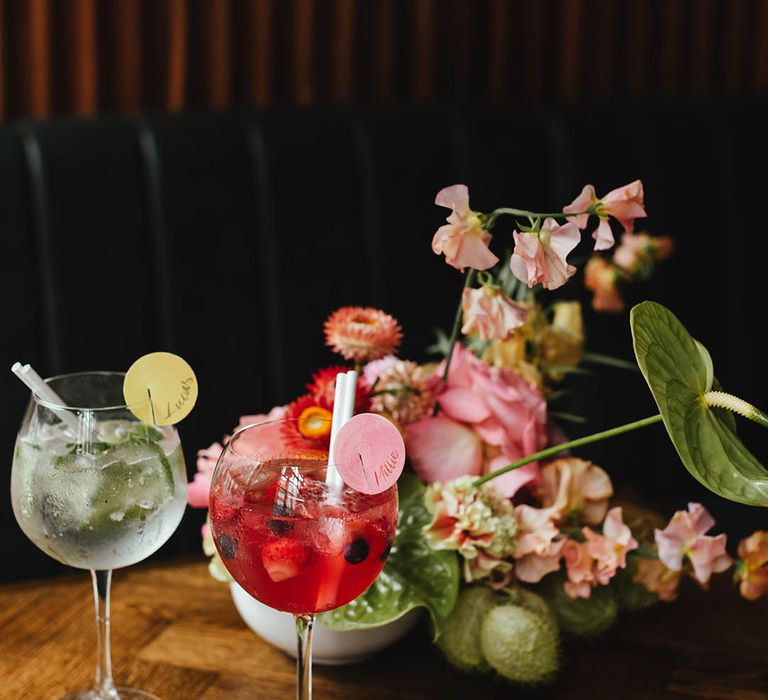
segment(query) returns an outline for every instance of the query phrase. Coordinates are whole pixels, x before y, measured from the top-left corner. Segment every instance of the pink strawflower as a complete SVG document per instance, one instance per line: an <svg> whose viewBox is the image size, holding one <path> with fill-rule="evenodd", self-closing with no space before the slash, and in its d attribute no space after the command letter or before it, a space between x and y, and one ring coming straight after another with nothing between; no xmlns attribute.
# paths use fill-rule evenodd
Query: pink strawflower
<svg viewBox="0 0 768 700"><path fill-rule="evenodd" d="M674 601L677 597L678 587L682 575L681 571L674 571L666 567L662 562L657 559L638 558L635 575L633 581L642 585L648 590L657 594L660 600L667 602Z"/></svg>
<svg viewBox="0 0 768 700"><path fill-rule="evenodd" d="M381 375L393 367L400 361L398 357L394 355L388 355L379 359L367 363L363 370L363 376L367 387L369 388L374 386Z"/></svg>
<svg viewBox="0 0 768 700"><path fill-rule="evenodd" d="M208 508L209 502L209 495L212 475L218 459L223 451L223 447L219 442L215 442L209 447L198 451L197 456L197 471L192 481L187 485L187 502L191 507L200 508Z"/></svg>
<svg viewBox="0 0 768 700"><path fill-rule="evenodd" d="M340 308L329 316L325 323L326 344L346 359L361 362L368 362L393 354L400 345L402 338L402 331L397 321L391 316L380 310L369 307L350 306Z"/></svg>
<svg viewBox="0 0 768 700"><path fill-rule="evenodd" d="M566 256L579 244L580 234L575 224L571 223L560 225L552 218L546 218L539 233L513 231L515 246L509 265L514 275L530 287L540 283L547 289L553 290L563 286L576 271L575 267L567 263Z"/></svg>
<svg viewBox="0 0 768 700"><path fill-rule="evenodd" d="M583 533L586 539L586 550L595 562L595 570L594 575L597 582L603 585L607 585L616 573L617 569L626 567L626 556L628 552L638 548L638 543L633 537L629 527L623 521L622 507L614 507L607 514L603 523L602 534L598 534L588 528L583 528Z"/></svg>
<svg viewBox="0 0 768 700"><path fill-rule="evenodd" d="M613 494L613 488L608 474L600 467L590 462L576 458L558 458L548 463L541 471L541 485L537 491L543 506L548 507L554 505L560 493L565 489L564 502L561 511L561 517L590 525L597 525L603 521L607 511L608 501Z"/></svg>
<svg viewBox="0 0 768 700"><path fill-rule="evenodd" d="M568 539L562 549L562 556L566 567L567 581L564 585L565 592L573 599L590 597L592 586L597 584L594 571L594 560L589 553L587 544Z"/></svg>
<svg viewBox="0 0 768 700"><path fill-rule="evenodd" d="M538 389L524 380L512 369L491 367L457 343L455 347L447 381L435 394L442 413L454 421L472 428L482 441L487 458L483 468L489 472L541 449L547 444L547 420L546 401ZM510 497L520 488L538 477L538 466L534 464L508 473L490 482L504 495ZM449 454L444 455L451 466L424 452L422 466L433 475L456 467L456 460ZM436 369L436 376L442 376L443 364Z"/></svg>
<svg viewBox="0 0 768 700"><path fill-rule="evenodd" d="M738 553L742 560L739 564L737 571L737 580L739 580L739 589L741 594L745 599L753 601L768 593L768 531L757 531L741 541L738 548Z"/></svg>
<svg viewBox="0 0 768 700"><path fill-rule="evenodd" d="M526 306L512 300L498 288L485 286L478 288L465 288L462 295L462 307L464 318L464 324L461 330L465 335L476 334L483 340L489 340L493 339L506 340L514 330L524 325L528 316L528 310Z"/></svg>
<svg viewBox="0 0 768 700"><path fill-rule="evenodd" d="M715 537L705 535L715 524L714 519L702 505L697 503L689 503L688 510L676 512L665 529L655 529L655 540L658 546L659 558L672 571L681 571L684 559L688 558L693 568L693 575L702 585L707 585L712 573L722 572L731 566L732 561L726 552L726 535L722 534Z"/></svg>
<svg viewBox="0 0 768 700"><path fill-rule="evenodd" d="M469 208L468 188L463 183L441 189L437 194L435 203L440 206L452 209L452 213L447 217L448 224L439 228L433 238L432 245L433 252L439 255L444 253L447 264L463 271L466 266L479 270L486 270L498 263L498 259L489 249L491 234L483 229L479 216Z"/></svg>
<svg viewBox="0 0 768 700"><path fill-rule="evenodd" d="M593 292L592 308L597 311L618 312L624 310L624 302L618 289L618 281L620 277L620 271L616 266L599 256L592 256L585 267L585 287Z"/></svg>
<svg viewBox="0 0 768 700"><path fill-rule="evenodd" d="M389 364L378 374L371 398L371 409L376 412L387 414L403 427L417 421L432 411L434 404L433 390L435 383L432 371L411 361L397 359L393 364Z"/></svg>
<svg viewBox="0 0 768 700"><path fill-rule="evenodd" d="M627 233L632 233L634 229L634 222L636 218L645 217L643 184L639 179L629 184L611 191L602 198L597 198L593 185L585 185L580 194L575 198L571 204L563 208L564 213L590 210L599 217L600 221L597 229L592 235L595 240L595 250L605 250L611 248L614 243L614 238L609 222L609 216L616 218ZM581 230L587 227L589 214L581 214L571 219Z"/></svg>

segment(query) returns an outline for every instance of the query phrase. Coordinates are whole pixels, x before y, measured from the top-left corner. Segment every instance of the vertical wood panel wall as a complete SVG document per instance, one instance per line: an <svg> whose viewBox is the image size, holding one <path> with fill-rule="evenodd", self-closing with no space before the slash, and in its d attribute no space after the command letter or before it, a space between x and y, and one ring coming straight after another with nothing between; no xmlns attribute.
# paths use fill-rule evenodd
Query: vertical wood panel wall
<svg viewBox="0 0 768 700"><path fill-rule="evenodd" d="M768 91L768 0L0 0L0 119L159 109L173 111L191 107L260 106L275 102L300 104L405 100L570 100L599 96L743 94Z"/></svg>

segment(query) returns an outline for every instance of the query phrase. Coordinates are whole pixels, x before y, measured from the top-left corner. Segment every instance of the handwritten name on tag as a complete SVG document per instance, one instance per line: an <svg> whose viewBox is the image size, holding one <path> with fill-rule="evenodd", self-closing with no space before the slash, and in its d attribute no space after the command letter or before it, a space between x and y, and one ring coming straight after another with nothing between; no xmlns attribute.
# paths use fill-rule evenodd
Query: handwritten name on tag
<svg viewBox="0 0 768 700"><path fill-rule="evenodd" d="M352 417L339 431L335 440L333 455L334 464L346 484L352 488L363 493L372 494L381 493L395 484L403 469L405 461L405 446L402 436L395 426L383 416L369 413L363 413Z"/></svg>
<svg viewBox="0 0 768 700"><path fill-rule="evenodd" d="M154 352L146 355L135 361L126 374L123 387L124 398L129 409L138 419L146 423L164 426L176 424L188 415L196 403L198 392L197 380L191 366L182 358L169 352Z"/></svg>

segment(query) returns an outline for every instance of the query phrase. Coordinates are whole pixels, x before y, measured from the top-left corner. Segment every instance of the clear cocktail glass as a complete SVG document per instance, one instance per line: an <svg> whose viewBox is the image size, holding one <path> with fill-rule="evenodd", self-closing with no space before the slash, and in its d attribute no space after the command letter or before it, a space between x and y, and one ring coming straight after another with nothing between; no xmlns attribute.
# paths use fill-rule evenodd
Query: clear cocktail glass
<svg viewBox="0 0 768 700"><path fill-rule="evenodd" d="M156 697L136 689L115 687L112 676L110 645L110 590L112 571L142 561L162 546L176 530L186 507L186 469L178 435L174 427L157 427L140 422L124 403L122 388L124 373L86 372L53 377L46 382L62 400L61 405L33 394L15 444L11 483L12 506L18 523L29 539L45 553L68 566L91 571L96 612L98 653L95 683L91 689L67 693L62 700L129 700Z"/></svg>
<svg viewBox="0 0 768 700"><path fill-rule="evenodd" d="M364 592L376 578L386 562L396 532L398 499L396 485L374 496L360 493L343 484L338 488L326 483L329 454L290 438L299 434L294 421L273 421L245 427L234 434L221 454L212 478L210 497L210 519L213 538L223 562L237 583L257 600L275 609L292 613L295 617L298 637L297 672L297 699L311 699L311 640L315 614L340 607Z"/></svg>

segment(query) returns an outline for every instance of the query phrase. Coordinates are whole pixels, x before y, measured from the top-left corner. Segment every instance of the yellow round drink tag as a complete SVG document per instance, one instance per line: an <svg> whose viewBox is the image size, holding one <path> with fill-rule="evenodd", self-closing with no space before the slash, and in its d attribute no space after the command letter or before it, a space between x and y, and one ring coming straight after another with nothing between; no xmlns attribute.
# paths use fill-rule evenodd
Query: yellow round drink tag
<svg viewBox="0 0 768 700"><path fill-rule="evenodd" d="M146 423L163 426L176 424L187 416L195 404L198 394L198 384L193 370L185 360L174 354L166 352L154 352L141 357L132 364L125 376L123 388L124 397L129 410L140 420Z"/></svg>

